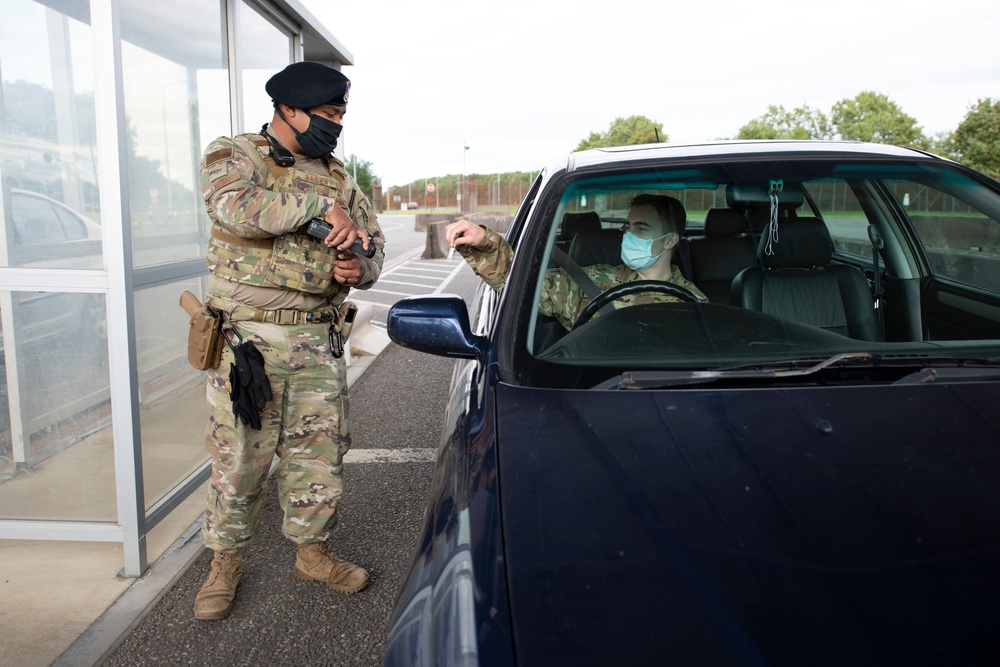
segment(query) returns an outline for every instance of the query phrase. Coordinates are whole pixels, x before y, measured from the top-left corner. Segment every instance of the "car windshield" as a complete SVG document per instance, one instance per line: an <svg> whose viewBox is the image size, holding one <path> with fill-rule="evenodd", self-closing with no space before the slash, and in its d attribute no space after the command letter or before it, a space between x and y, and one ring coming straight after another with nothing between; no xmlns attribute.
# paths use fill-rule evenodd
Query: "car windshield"
<svg viewBox="0 0 1000 667"><path fill-rule="evenodd" d="M772 379L776 370L819 367L823 374L861 368L897 368L883 379L896 382L932 358L935 365L992 364L1000 353L1000 200L994 184L941 160L847 157L744 156L707 163L597 171L593 168L569 175L532 225L537 225L539 262L526 285L532 309L526 320L524 380L530 384L589 388L662 371L698 378L743 382L754 381L746 371L758 370ZM850 363L823 363L844 354Z"/></svg>

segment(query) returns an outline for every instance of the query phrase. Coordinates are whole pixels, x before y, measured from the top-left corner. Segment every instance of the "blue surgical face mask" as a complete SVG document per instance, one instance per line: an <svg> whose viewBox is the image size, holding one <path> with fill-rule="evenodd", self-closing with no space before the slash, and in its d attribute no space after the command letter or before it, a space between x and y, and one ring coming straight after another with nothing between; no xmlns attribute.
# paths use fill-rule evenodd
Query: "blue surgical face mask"
<svg viewBox="0 0 1000 667"><path fill-rule="evenodd" d="M628 230L622 237L621 259L630 268L637 271L649 267L663 254L665 250L654 256L652 252L653 242L668 237L669 233L655 239L644 239L637 236Z"/></svg>

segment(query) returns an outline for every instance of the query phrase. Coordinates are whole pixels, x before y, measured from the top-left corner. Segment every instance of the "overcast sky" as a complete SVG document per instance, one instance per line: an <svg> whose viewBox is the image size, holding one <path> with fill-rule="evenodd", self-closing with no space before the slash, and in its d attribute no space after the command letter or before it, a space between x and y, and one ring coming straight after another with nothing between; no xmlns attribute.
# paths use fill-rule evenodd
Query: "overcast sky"
<svg viewBox="0 0 1000 667"><path fill-rule="evenodd" d="M353 54L356 65L343 69L353 82L344 135L346 152L371 162L386 187L463 170L463 145L467 145L465 173L534 171L570 151L592 132L605 132L616 117L642 115L662 124L672 144L735 137L740 127L778 103L789 109L807 104L828 114L834 103L869 89L889 96L930 135L953 130L978 98L1000 98L1000 3L996 0L797 0L648 0L550 2L519 0L487 3L453 0L375 0L354 2L299 0Z"/></svg>

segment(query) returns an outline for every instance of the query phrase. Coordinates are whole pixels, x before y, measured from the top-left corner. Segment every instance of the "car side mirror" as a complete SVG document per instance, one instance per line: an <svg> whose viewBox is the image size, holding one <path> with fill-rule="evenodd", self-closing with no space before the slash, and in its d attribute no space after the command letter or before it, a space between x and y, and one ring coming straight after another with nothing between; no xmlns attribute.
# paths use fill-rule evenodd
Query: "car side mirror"
<svg viewBox="0 0 1000 667"><path fill-rule="evenodd" d="M418 351L436 355L457 358L477 358L485 354L487 339L472 333L465 301L456 295L443 294L404 298L392 306L389 312L387 326L389 338L401 346Z"/></svg>

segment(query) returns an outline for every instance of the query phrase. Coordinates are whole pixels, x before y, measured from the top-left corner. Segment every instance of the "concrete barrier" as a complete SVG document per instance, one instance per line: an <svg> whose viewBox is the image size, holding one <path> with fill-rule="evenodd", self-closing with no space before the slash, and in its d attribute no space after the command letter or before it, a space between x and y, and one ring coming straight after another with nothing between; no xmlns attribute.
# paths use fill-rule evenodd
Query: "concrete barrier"
<svg viewBox="0 0 1000 667"><path fill-rule="evenodd" d="M371 320L373 313L373 306L369 304L361 304L355 317L355 321L349 339L352 362L355 357L367 355L376 356L381 353L390 342L387 332L377 327L371 326Z"/></svg>
<svg viewBox="0 0 1000 667"><path fill-rule="evenodd" d="M447 257L450 249L445 236L445 228L451 222L445 221L436 221L428 224L426 230L425 250L420 258L425 260L434 259L441 259Z"/></svg>
<svg viewBox="0 0 1000 667"><path fill-rule="evenodd" d="M414 231L418 232L422 231L426 231L429 225L436 222L444 222L449 223L458 219L462 216L456 213L452 214L440 213L418 213L415 217L415 222Z"/></svg>
<svg viewBox="0 0 1000 667"><path fill-rule="evenodd" d="M501 234L505 234L509 228L512 221L512 216L507 214L497 213L474 213L463 217L476 224L483 225Z"/></svg>
<svg viewBox="0 0 1000 667"><path fill-rule="evenodd" d="M345 354L345 359L347 366L348 385L352 386L361 376L390 342L388 335L385 331L377 327L371 326L371 319L373 312L373 306L369 304L359 304L359 308Z"/></svg>
<svg viewBox="0 0 1000 667"><path fill-rule="evenodd" d="M507 231L512 220L512 216L506 214L492 213L472 213L463 215L450 215L445 217L449 219L426 221L426 236L425 249L421 259L441 259L448 256L450 248L445 238L445 226L458 219L463 218L475 224L479 224L503 234Z"/></svg>

